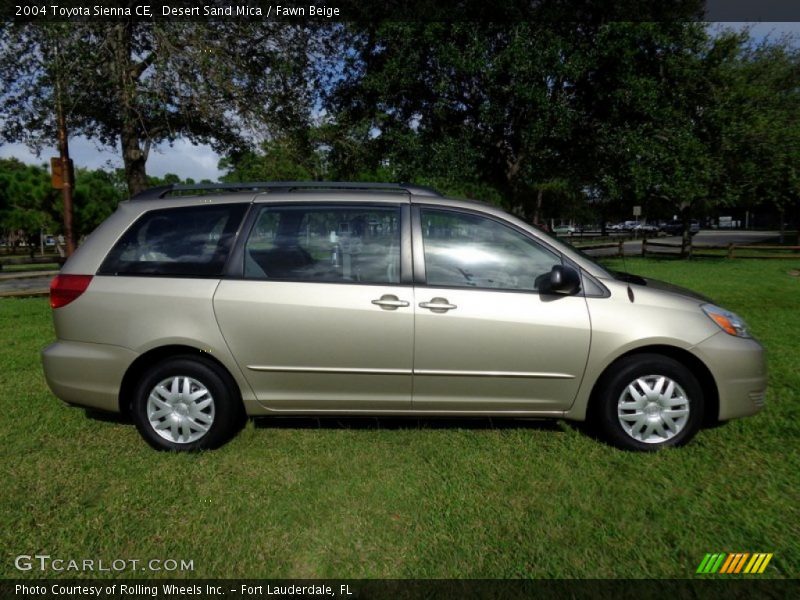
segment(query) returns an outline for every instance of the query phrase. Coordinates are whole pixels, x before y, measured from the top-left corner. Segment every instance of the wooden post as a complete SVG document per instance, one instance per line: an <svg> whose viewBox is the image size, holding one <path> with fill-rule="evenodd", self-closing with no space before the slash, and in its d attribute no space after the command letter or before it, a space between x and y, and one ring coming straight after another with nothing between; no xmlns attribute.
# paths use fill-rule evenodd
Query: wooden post
<svg viewBox="0 0 800 600"><path fill-rule="evenodd" d="M621 239L618 244L619 249L618 250L618 254L619 258L624 256L624 239Z"/></svg>
<svg viewBox="0 0 800 600"><path fill-rule="evenodd" d="M646 257L647 249L647 240L646 233L642 239L642 242L641 255L643 258Z"/></svg>
<svg viewBox="0 0 800 600"><path fill-rule="evenodd" d="M729 242L728 246L727 257L729 259L733 259L734 257L734 244Z"/></svg>

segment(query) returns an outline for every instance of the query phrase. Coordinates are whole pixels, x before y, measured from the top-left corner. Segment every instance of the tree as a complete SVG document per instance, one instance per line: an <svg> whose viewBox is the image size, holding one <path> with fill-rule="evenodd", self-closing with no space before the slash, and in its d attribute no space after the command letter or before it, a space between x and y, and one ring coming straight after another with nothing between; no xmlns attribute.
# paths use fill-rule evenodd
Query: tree
<svg viewBox="0 0 800 600"><path fill-rule="evenodd" d="M800 202L800 74L800 50L784 38L775 42L739 45L736 49L736 59L726 65L724 102L720 104L718 118L721 123L721 139L719 147L721 174L718 186L719 193L729 205L737 204L750 209L761 206L777 211L782 237L786 212Z"/></svg>
<svg viewBox="0 0 800 600"><path fill-rule="evenodd" d="M597 187L608 211L631 216L632 207L638 205L649 219L664 218L680 212L686 220L709 198L714 166L710 141L714 139L713 124L708 117L716 100L713 91L715 76L708 54L710 43L706 28L700 23L665 22L661 23L610 23L578 38L586 49L587 67L576 81L576 109L584 123L575 141L576 159L592 187Z"/></svg>
<svg viewBox="0 0 800 600"><path fill-rule="evenodd" d="M263 178L314 178L410 181L427 184L452 194L478 197L501 203L526 220L540 221L547 217L590 219L589 210L597 210L601 217L630 215L637 204L650 220L682 215L685 241L690 241L688 223L720 207L768 202L782 211L798 201L798 52L779 42L750 48L747 33L714 33L701 23L687 19L626 22L588 20L577 22L476 23L472 22L350 24L333 29L340 52L328 62L328 78L318 123L269 140L257 153L232 154L223 164L232 180Z"/></svg>
<svg viewBox="0 0 800 600"><path fill-rule="evenodd" d="M517 24L463 23L387 23L363 30L351 28L353 50L345 62L346 77L328 98L328 106L341 132L330 142L332 169L350 172L389 166L397 179L412 179L437 184L452 192L453 187L488 188L490 197L503 197L509 207L524 212L536 184L565 174L564 145L574 124L569 108L570 91L566 83L576 65L565 25L524 23Z"/></svg>
<svg viewBox="0 0 800 600"><path fill-rule="evenodd" d="M31 246L36 245L41 231L48 233L62 233L61 217L61 196L51 185L50 175L46 166L27 165L16 159L0 159L0 229L5 237L21 236ZM124 178L119 172L109 172L102 170L79 169L76 172L77 185L75 191L77 208L74 223L76 238L88 235L114 211L127 194Z"/></svg>
<svg viewBox="0 0 800 600"><path fill-rule="evenodd" d="M121 174L102 170L78 169L76 173L76 185L74 196L76 209L73 223L76 241L89 234L116 210L118 203L127 197L127 187Z"/></svg>
<svg viewBox="0 0 800 600"><path fill-rule="evenodd" d="M13 240L20 238L28 245L31 257L42 231L56 232L59 219L57 192L51 186L50 177L45 166L26 165L15 159L0 159L0 226L8 243L9 250Z"/></svg>
<svg viewBox="0 0 800 600"><path fill-rule="evenodd" d="M308 143L299 142L296 138L286 136L265 142L258 151L251 150L234 157L225 157L220 162L219 169L228 171L221 179L228 182L271 181L279 180L288 181L317 180L323 179L326 174L324 166L324 152Z"/></svg>
<svg viewBox="0 0 800 600"><path fill-rule="evenodd" d="M314 99L306 80L318 38L310 29L272 21L216 21L212 23L181 21L139 22L132 20L59 24L8 23L0 26L0 115L3 139L24 142L38 149L55 139L52 101L57 52L64 58L64 96L71 135L84 135L109 147L121 149L129 194L134 194L147 187L146 164L151 146L183 137L198 143L208 143L218 150L241 149L259 138L305 125Z"/></svg>
<svg viewBox="0 0 800 600"><path fill-rule="evenodd" d="M709 39L703 24L687 22L624 23L552 22L544 24L446 23L386 24L366 29L351 28L353 51L346 56L344 79L329 96L327 105L339 131L329 144L331 169L347 172L387 165L397 179L442 182L447 192L465 181L473 188L488 188L512 210L528 220L539 220L546 196L558 189L561 199L586 198L588 188L619 207L650 203L653 213L667 210L667 206L706 197L711 164L705 157L706 128L704 96L712 85L704 79L704 57Z"/></svg>

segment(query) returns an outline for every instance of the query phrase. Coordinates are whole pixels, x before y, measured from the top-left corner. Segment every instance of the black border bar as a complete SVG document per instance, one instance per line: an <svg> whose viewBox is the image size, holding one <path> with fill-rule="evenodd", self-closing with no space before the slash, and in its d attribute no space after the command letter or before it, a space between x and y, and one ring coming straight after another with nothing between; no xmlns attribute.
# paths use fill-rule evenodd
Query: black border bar
<svg viewBox="0 0 800 600"><path fill-rule="evenodd" d="M20 22L73 21L91 20L102 21L132 20L137 21L181 20L198 21L241 20L252 21L282 21L309 24L321 24L345 21L373 22L379 21L472 21L510 22L523 21L552 22L669 21L750 22L800 22L800 3L795 0L506 0L502 2L488 2L482 0L8 0L0 3L0 19Z"/></svg>
<svg viewBox="0 0 800 600"><path fill-rule="evenodd" d="M755 577L716 576L681 580L583 580L579 579L565 580L440 580L365 580L343 579L309 580L202 579L198 580L108 580L72 579L50 580L0 580L0 596L4 599L35 600L59 600L82 598L141 600L163 599L274 600L306 598L359 600L376 598L399 599L453 599L516 598L596 600L640 600L644 598L724 598L728 600L763 598L784 599L800 595L799 579L763 579Z"/></svg>

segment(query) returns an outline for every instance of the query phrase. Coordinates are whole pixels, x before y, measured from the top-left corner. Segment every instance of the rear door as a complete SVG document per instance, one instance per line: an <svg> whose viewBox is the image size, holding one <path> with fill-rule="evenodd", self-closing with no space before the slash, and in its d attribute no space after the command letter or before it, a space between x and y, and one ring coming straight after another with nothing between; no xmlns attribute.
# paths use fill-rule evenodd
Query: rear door
<svg viewBox="0 0 800 600"><path fill-rule="evenodd" d="M221 331L261 403L272 409L289 411L362 410L394 410L410 408L413 360L413 290L411 286L408 205L298 204L258 206L239 258L240 277L223 279L214 297L214 306ZM404 242L409 251L402 252Z"/></svg>
<svg viewBox="0 0 800 600"><path fill-rule="evenodd" d="M540 294L538 288L542 277L546 277L554 265L563 263L561 257L524 233L492 217L473 212L422 206L414 209L414 262L418 283L415 291L416 303L413 407L418 410L511 412L516 411L558 412L570 407L578 390L587 362L590 340L590 322L585 298L581 295L565 296Z"/></svg>

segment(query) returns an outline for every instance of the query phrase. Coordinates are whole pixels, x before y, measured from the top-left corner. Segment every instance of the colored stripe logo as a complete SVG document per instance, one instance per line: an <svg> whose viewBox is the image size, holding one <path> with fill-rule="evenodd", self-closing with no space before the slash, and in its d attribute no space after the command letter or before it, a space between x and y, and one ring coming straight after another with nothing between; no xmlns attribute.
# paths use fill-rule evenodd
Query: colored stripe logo
<svg viewBox="0 0 800 600"><path fill-rule="evenodd" d="M773 553L707 553L696 570L696 573L703 574L759 574L763 573L773 556Z"/></svg>

